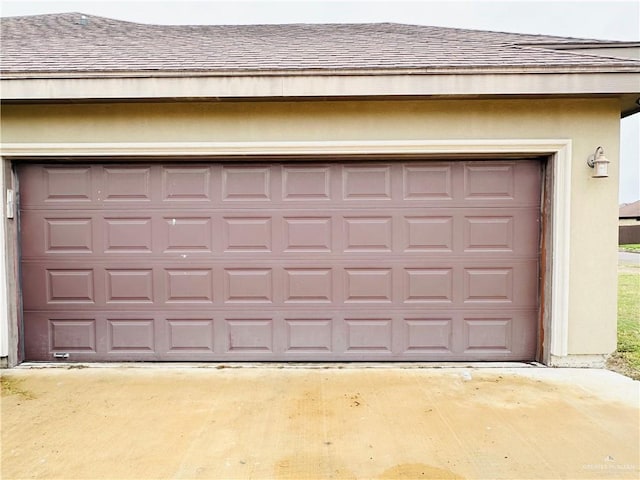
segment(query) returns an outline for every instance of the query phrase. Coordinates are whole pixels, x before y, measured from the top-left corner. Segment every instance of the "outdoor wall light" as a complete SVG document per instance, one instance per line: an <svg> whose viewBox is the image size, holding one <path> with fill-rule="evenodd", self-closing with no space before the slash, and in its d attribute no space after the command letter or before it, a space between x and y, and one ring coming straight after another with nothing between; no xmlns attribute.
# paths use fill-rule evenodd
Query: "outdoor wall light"
<svg viewBox="0 0 640 480"><path fill-rule="evenodd" d="M605 157L603 148L599 145L595 150L594 154L590 155L587 161L588 166L595 169L592 176L594 178L603 178L608 177L608 164L611 162Z"/></svg>

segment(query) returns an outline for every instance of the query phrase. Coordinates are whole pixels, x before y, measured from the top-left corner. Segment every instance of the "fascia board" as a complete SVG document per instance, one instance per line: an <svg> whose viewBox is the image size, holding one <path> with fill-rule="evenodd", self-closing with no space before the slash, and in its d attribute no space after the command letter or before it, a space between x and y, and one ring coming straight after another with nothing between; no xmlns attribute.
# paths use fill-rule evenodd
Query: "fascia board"
<svg viewBox="0 0 640 480"><path fill-rule="evenodd" d="M358 97L504 95L614 95L640 93L640 72L619 72L615 73L579 73L495 74L389 75L333 75L233 76L144 77L66 78L4 78L0 80L1 97L4 102L23 101L143 100L182 99L254 99L316 97Z"/></svg>

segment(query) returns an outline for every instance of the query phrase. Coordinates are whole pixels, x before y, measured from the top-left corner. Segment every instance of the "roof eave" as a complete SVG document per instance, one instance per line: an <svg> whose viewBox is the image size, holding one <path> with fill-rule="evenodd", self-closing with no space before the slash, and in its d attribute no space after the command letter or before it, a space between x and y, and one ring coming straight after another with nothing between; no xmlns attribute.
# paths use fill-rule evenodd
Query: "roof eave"
<svg viewBox="0 0 640 480"><path fill-rule="evenodd" d="M349 98L460 97L500 97L529 96L560 97L572 96L591 97L607 96L622 98L621 114L626 115L636 112L640 107L635 101L640 95L640 71L636 68L629 71L563 72L551 71L521 72L479 72L465 71L422 74L415 72L388 72L360 71L349 74L345 72L308 72L259 74L252 72L230 75L204 73L197 75L183 73L155 75L145 72L139 75L44 77L6 76L0 79L2 101L7 103L69 101L134 101L252 99Z"/></svg>
<svg viewBox="0 0 640 480"><path fill-rule="evenodd" d="M640 73L640 63L636 65L538 65L502 66L483 66L471 67L467 66L453 67L449 66L445 67L377 68L303 69L289 70L265 69L224 69L212 70L208 69L196 70L173 69L157 70L71 70L57 71L53 70L41 71L37 70L0 72L0 80L23 79L55 79L132 78L180 78L203 77L256 77L260 76L271 77L298 76L388 76L419 75L483 75L516 74L522 75L533 74L582 74L605 73Z"/></svg>

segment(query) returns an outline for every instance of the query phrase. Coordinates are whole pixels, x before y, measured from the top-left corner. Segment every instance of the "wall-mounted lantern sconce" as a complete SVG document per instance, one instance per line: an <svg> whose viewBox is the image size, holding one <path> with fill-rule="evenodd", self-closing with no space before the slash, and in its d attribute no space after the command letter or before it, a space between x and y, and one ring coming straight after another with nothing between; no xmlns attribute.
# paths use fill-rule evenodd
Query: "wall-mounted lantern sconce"
<svg viewBox="0 0 640 480"><path fill-rule="evenodd" d="M605 157L603 148L600 146L595 150L594 154L590 155L587 161L588 166L595 169L592 176L594 178L601 178L608 177L608 164L611 162Z"/></svg>

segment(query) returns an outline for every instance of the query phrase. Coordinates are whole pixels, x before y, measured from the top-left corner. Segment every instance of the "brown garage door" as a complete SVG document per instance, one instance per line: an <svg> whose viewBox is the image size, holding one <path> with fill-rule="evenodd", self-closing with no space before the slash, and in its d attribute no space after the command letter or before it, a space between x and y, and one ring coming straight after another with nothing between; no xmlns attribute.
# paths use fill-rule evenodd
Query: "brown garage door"
<svg viewBox="0 0 640 480"><path fill-rule="evenodd" d="M493 161L233 164L24 165L20 167L22 275L25 353L27 360L50 360L58 353L78 361L156 360L533 360L537 336L540 169L539 161Z"/></svg>

